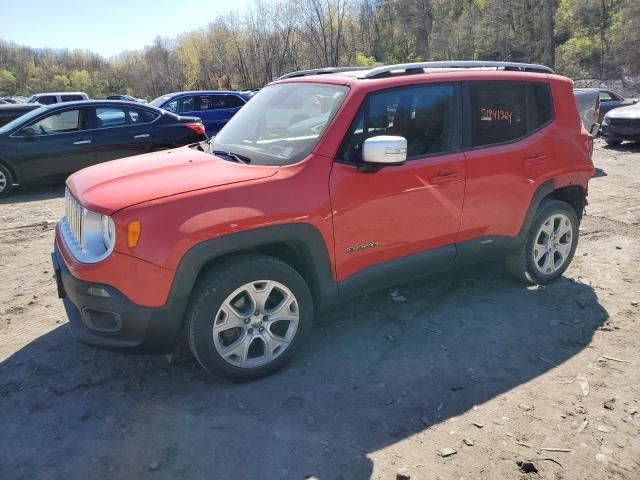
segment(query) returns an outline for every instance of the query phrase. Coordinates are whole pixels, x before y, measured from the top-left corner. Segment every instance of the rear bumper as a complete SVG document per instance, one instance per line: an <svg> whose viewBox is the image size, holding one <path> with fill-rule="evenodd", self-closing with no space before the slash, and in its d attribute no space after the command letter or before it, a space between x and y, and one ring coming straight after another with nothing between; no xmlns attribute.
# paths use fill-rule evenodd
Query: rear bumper
<svg viewBox="0 0 640 480"><path fill-rule="evenodd" d="M81 342L95 347L132 353L169 353L178 339L182 322L182 312L176 312L169 301L166 306L157 308L138 306L116 289L109 285L87 282L72 276L55 244L52 259L59 296L63 300L72 335Z"/></svg>

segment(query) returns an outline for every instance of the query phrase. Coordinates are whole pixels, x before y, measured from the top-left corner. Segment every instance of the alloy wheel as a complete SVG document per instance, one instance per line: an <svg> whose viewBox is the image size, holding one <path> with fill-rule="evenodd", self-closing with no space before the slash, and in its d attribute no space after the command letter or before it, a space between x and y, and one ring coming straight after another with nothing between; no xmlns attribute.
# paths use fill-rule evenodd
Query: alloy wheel
<svg viewBox="0 0 640 480"><path fill-rule="evenodd" d="M545 275L550 275L561 269L567 261L570 255L573 243L573 230L571 222L568 216L562 213L555 213L546 219L546 220L541 226L536 235L533 247L533 263L536 269L541 273Z"/></svg>
<svg viewBox="0 0 640 480"><path fill-rule="evenodd" d="M298 301L290 289L278 282L269 280L261 280L248 283L233 291L224 301L216 314L213 325L213 339L216 350L225 361L236 367L243 368L257 368L268 364L284 353L294 339L299 324L300 316Z"/></svg>

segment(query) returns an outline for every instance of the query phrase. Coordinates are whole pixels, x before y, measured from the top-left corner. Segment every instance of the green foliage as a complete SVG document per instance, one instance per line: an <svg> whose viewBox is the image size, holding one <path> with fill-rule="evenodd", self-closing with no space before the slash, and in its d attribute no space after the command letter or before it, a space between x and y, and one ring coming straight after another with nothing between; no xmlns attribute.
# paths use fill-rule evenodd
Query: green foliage
<svg viewBox="0 0 640 480"><path fill-rule="evenodd" d="M14 74L10 71L6 69L0 69L0 95L12 95L15 93L16 85L16 78Z"/></svg>

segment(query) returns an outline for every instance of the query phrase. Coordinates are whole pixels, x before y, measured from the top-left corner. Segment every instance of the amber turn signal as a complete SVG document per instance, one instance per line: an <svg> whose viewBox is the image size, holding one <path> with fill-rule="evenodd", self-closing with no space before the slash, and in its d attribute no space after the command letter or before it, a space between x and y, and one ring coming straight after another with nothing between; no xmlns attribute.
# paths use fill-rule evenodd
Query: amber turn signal
<svg viewBox="0 0 640 480"><path fill-rule="evenodd" d="M127 244L129 248L134 248L138 243L140 237L141 231L141 223L138 219L129 223L127 229Z"/></svg>

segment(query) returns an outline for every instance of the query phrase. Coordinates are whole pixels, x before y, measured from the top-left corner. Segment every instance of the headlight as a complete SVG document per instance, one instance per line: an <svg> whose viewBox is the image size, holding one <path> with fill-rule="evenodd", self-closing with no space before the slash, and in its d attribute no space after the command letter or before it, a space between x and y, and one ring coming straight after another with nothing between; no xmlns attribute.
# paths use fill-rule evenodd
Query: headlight
<svg viewBox="0 0 640 480"><path fill-rule="evenodd" d="M609 125L610 121L609 117L605 116L603 119L603 125Z"/></svg>
<svg viewBox="0 0 640 480"><path fill-rule="evenodd" d="M102 215L101 220L102 238L103 244L106 250L111 250L115 242L115 225L112 219L108 216Z"/></svg>

